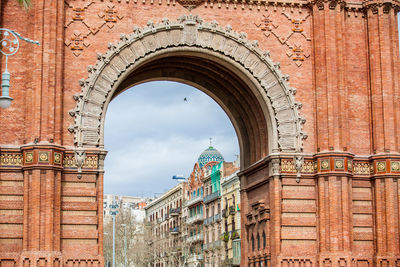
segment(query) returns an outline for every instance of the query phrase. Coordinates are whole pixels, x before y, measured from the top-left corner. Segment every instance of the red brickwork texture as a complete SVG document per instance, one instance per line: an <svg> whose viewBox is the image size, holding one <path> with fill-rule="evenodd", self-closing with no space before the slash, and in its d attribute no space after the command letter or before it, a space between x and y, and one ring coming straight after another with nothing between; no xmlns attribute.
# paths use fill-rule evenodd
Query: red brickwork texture
<svg viewBox="0 0 400 267"><path fill-rule="evenodd" d="M22 35L41 42L40 47L21 41L20 52L9 58L8 69L12 76L10 94L15 99L9 109L0 109L0 266L103 266L102 246L103 172L101 167L105 155L95 150L86 152L82 175L78 175L74 155L74 136L68 129L74 122L68 112L77 105L72 95L82 92L79 80L88 78L88 66L96 64L98 53L106 53L109 43L119 43L121 33L132 33L134 26L145 27L149 20L159 23L164 17L174 20L185 14L197 15L207 22L216 21L222 26L230 25L234 31L246 33L249 40L257 40L259 48L269 51L273 62L279 62L282 73L290 75L289 85L298 89L294 99L302 105L300 113L307 120L302 129L309 136L304 142L302 160L296 161L292 155L266 155L259 152L262 148L242 146L252 155L252 165L241 171L242 266L260 266L267 261L269 266L302 267L341 267L400 266L400 133L400 67L397 17L399 2L395 0L342 2L334 1L279 1L271 3L262 1L194 1L190 4L173 0L99 0L33 1L29 11L25 11L14 1L0 0L2 27L16 30ZM257 235L266 235L266 246L257 244ZM251 243L252 237L256 239L255 249ZM4 71L5 57L0 67ZM250 117L256 123L266 123Z"/></svg>

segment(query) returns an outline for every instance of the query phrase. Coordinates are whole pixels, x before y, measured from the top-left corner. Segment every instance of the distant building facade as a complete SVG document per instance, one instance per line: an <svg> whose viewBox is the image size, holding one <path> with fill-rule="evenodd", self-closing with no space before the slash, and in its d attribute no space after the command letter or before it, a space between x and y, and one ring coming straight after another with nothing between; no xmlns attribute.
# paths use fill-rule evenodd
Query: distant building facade
<svg viewBox="0 0 400 267"><path fill-rule="evenodd" d="M240 266L241 231L240 230L240 180L237 174L239 172L237 171L224 177L221 184L222 190L222 205L223 209L222 213L223 215L223 219L224 231L222 239L224 240L226 247L226 252L224 262L224 266Z"/></svg>
<svg viewBox="0 0 400 267"><path fill-rule="evenodd" d="M106 222L112 218L110 214L110 204L111 206L114 200L117 205L119 209L123 209L128 210L128 209L138 222L143 222L145 218L145 212L144 208L153 198L140 197L136 196L124 196L109 194L105 194L103 197L103 220Z"/></svg>
<svg viewBox="0 0 400 267"><path fill-rule="evenodd" d="M148 245L148 252L152 255L148 255L145 257L149 258L148 266L161 267L170 267L181 266L183 257L182 254L182 205L185 200L187 184L186 182L182 182L177 185L150 203L145 207L147 232L149 233L147 245Z"/></svg>
<svg viewBox="0 0 400 267"><path fill-rule="evenodd" d="M210 145L199 157L193 168L187 182L182 182L150 203L146 207L146 225L150 234L148 248L153 254L148 266L161 267L177 266L192 267L213 267L232 266L235 262L235 254L240 265L240 214L239 210L240 196L240 183L237 174L239 167L238 161L234 162L225 162L223 156L214 148ZM235 206L234 212L224 212L224 204L228 207ZM233 252L239 248L238 254ZM228 240L223 238L228 234ZM223 218L226 213L227 218ZM227 199L224 203L223 198Z"/></svg>

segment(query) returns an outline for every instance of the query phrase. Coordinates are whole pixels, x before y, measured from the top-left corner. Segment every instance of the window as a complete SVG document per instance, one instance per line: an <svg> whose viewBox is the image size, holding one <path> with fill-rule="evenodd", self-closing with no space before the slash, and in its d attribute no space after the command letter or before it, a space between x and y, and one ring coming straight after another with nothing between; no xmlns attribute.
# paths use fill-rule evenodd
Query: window
<svg viewBox="0 0 400 267"><path fill-rule="evenodd" d="M260 250L260 237L258 233L257 234L257 250Z"/></svg>
<svg viewBox="0 0 400 267"><path fill-rule="evenodd" d="M254 251L255 247L254 238L253 234L251 238L252 251Z"/></svg>
<svg viewBox="0 0 400 267"><path fill-rule="evenodd" d="M263 241L263 249L267 248L266 247L266 238L264 230L262 235Z"/></svg>

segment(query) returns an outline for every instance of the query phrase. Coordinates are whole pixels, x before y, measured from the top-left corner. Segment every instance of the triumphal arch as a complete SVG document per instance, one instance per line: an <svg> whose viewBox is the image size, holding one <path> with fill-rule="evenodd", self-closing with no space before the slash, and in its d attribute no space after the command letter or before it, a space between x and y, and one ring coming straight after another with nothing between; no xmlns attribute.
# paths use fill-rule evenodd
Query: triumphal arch
<svg viewBox="0 0 400 267"><path fill-rule="evenodd" d="M103 266L103 260L103 181L105 156L103 132L108 103L122 91L142 82L157 80L172 80L192 85L212 97L225 111L236 129L241 152L242 266L266 266L305 267L385 267L400 266L400 68L397 18L400 2L396 0L154 0L34 0L28 12L11 0L1 0L1 25L40 42L40 47L22 42L19 53L9 58L8 69L12 76L10 94L14 100L9 108L0 111L0 266ZM260 245L259 236L264 232L267 240ZM5 57L0 68L5 69Z"/></svg>

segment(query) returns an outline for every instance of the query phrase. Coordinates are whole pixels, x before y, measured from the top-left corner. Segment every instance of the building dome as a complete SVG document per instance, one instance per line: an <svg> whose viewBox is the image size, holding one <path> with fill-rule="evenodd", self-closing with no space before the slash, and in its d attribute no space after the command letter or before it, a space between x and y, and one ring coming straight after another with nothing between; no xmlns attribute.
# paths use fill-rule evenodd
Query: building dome
<svg viewBox="0 0 400 267"><path fill-rule="evenodd" d="M224 159L220 152L211 146L210 147L203 151L199 157L198 159L198 163L200 167L201 168L209 162L216 161L216 162L220 162L224 161Z"/></svg>

